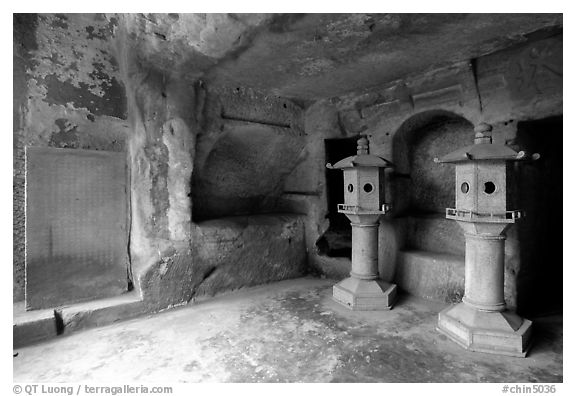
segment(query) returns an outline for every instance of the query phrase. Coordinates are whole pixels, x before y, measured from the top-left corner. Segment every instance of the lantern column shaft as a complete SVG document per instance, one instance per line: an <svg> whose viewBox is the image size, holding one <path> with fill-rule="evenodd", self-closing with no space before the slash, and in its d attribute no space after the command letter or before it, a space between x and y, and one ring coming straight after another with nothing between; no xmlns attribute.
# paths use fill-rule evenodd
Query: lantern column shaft
<svg viewBox="0 0 576 396"><path fill-rule="evenodd" d="M350 275L355 278L366 280L378 279L378 229L379 223L371 224L362 224L352 223L352 269Z"/></svg>
<svg viewBox="0 0 576 396"><path fill-rule="evenodd" d="M502 311L506 309L504 298L504 247L506 237L503 235L493 235L471 234L466 233L466 240L465 271L465 291L463 302L474 308L485 311Z"/></svg>

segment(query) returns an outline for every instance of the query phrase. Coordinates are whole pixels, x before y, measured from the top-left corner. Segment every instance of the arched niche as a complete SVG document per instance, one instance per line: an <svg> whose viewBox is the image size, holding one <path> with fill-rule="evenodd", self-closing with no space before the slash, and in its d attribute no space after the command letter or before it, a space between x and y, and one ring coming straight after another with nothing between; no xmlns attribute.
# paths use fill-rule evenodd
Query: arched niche
<svg viewBox="0 0 576 396"><path fill-rule="evenodd" d="M465 243L462 231L455 222L445 218L445 209L455 205L455 173L454 166L434 163L434 159L471 143L474 138L473 124L461 116L447 111L438 110L419 113L404 121L392 138L392 160L396 166L391 179L390 187L394 212L392 222L397 240L397 249L394 281L403 289L410 293L426 298L448 302L456 302L461 300L464 290L464 259Z"/></svg>
<svg viewBox="0 0 576 396"><path fill-rule="evenodd" d="M395 174L395 181L392 187L393 200L396 214L400 216L411 215L415 216L438 215L443 217L446 207L454 206L454 167L441 165L434 163L434 158L470 144L474 139L473 125L466 119L456 114L442 110L434 110L420 113L411 117L400 126L393 138L393 161L396 165Z"/></svg>
<svg viewBox="0 0 576 396"><path fill-rule="evenodd" d="M192 182L193 222L230 216L275 213L279 211L277 203L285 179L298 163L305 143L301 137L286 133L284 129L257 123L243 122L226 122L223 127L223 133L209 149L210 153L196 152L199 157L206 158L202 166L195 166Z"/></svg>

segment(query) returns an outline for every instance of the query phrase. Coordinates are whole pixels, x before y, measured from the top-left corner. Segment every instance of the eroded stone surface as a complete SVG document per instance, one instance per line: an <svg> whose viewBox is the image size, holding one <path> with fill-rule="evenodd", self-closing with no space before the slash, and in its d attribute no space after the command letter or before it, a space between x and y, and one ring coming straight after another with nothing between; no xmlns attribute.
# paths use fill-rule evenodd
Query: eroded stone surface
<svg viewBox="0 0 576 396"><path fill-rule="evenodd" d="M192 244L183 244L170 246L159 252L159 258L141 276L139 280L145 304L152 310L163 309L167 307L184 304L192 300L202 300L222 292L274 281L301 276L306 273L306 261L303 236L303 222L301 217L292 215L261 215L257 216L239 216L207 221L197 224L193 232Z"/></svg>
<svg viewBox="0 0 576 396"><path fill-rule="evenodd" d="M332 282L308 279L299 279L253 289L146 318L138 319L80 333L39 345L20 349L14 361L14 381L85 381L206 382L512 382L562 382L562 319L536 320L537 339L527 359L503 357L465 351L434 330L439 305L412 298L403 298L393 310L380 313L350 312L330 299ZM45 364L47 358L56 355L49 366Z"/></svg>
<svg viewBox="0 0 576 396"><path fill-rule="evenodd" d="M517 15L513 20L506 14L285 14L275 16L267 20L268 26L251 37L250 45L232 57L228 57L209 73L209 79L219 83L233 84L237 82L259 88L266 88L282 96L315 99L337 96L351 90L391 81L406 74L419 72L432 66L468 60L512 44L524 34L561 23L561 15ZM385 62L387 67L379 67Z"/></svg>
<svg viewBox="0 0 576 396"><path fill-rule="evenodd" d="M205 126L197 137L196 168L193 178L194 219L199 221L207 219L239 214L277 212L279 208L277 202L286 178L300 162L305 143L302 124L302 110L290 101L272 97L265 97L261 92L238 88L228 89L220 88L208 92L207 100L203 120Z"/></svg>
<svg viewBox="0 0 576 396"><path fill-rule="evenodd" d="M125 150L128 127L125 90L119 74L118 64L113 43L118 19L112 15L94 14L14 14L15 47L14 92L15 96L14 115L14 162L15 178L14 189L15 225L14 300L23 299L24 261L23 247L24 243L24 182L24 146L91 149L121 152Z"/></svg>

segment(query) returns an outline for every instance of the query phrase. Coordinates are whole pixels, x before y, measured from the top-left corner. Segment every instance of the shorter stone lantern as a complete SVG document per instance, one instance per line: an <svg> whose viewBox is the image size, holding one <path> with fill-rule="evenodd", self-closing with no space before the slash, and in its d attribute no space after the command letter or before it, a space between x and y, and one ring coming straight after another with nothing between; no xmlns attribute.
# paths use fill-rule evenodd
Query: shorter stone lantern
<svg viewBox="0 0 576 396"><path fill-rule="evenodd" d="M507 229L522 217L522 211L509 209L513 191L508 175L510 161L538 159L538 154L529 156L523 151L517 152L505 145L492 144L492 126L483 123L475 128L475 144L462 148L434 161L440 163L454 163L456 175L456 208L446 208L446 218L456 220L464 232L466 241L465 258L465 292L461 303L446 309L439 314L437 330L468 350L498 354L525 357L527 351L531 334L531 321L524 319L506 308L504 297L504 249Z"/></svg>
<svg viewBox="0 0 576 396"><path fill-rule="evenodd" d="M333 165L327 164L328 169L342 169L344 173L344 204L338 204L338 212L344 214L351 220L352 232L352 267L350 277L333 286L333 297L335 301L353 310L374 310L391 309L396 295L396 286L378 278L378 238L379 218L390 210L389 206L384 201L385 197L384 182L384 168L392 166L390 162L377 156L368 154L368 141L365 137L358 139L357 155L345 158Z"/></svg>

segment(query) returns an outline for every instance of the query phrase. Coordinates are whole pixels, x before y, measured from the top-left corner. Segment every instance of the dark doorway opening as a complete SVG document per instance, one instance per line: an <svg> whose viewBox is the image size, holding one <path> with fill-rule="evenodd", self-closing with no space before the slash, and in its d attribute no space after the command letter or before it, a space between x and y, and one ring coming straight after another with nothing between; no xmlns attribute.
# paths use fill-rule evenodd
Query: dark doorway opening
<svg viewBox="0 0 576 396"><path fill-rule="evenodd" d="M344 185L343 172L340 170L332 170L326 169L326 176L328 216L330 224L329 228L325 234L321 237L317 243L320 253L333 257L347 257L351 258L351 228L349 219L343 214L338 213L337 208L338 204L344 203ZM362 135L349 138L325 139L325 148L326 162L332 164L350 156L356 155L357 151L357 141Z"/></svg>
<svg viewBox="0 0 576 396"><path fill-rule="evenodd" d="M516 206L526 212L526 217L516 225L519 239L521 264L517 275L518 311L523 316L531 317L562 312L563 302L563 220L562 213L563 153L562 149L563 129L563 116L556 116L543 119L518 123L516 142L519 149L532 153L537 152L541 154L539 160L515 166L514 173L518 190L516 197Z"/></svg>

